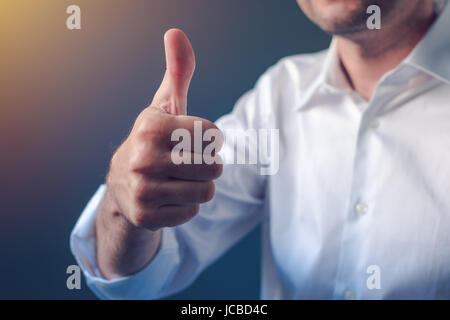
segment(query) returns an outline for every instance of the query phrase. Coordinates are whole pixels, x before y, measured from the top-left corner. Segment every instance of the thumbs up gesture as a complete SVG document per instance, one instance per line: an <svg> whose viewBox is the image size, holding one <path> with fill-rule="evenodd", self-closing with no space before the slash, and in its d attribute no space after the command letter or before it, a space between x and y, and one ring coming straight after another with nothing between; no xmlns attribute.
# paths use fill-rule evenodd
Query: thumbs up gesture
<svg viewBox="0 0 450 320"><path fill-rule="evenodd" d="M107 192L116 211L125 217L128 222L135 226L155 231L161 228L174 226L185 223L194 217L199 212L199 204L211 200L214 194L214 180L221 175L222 165L217 163L174 164L170 156L176 142L171 141L171 135L173 131L180 128L188 130L194 137L194 121L201 121L202 130L218 129L212 122L197 117L187 116L187 97L189 86L195 67L195 56L189 40L181 30L171 29L164 36L166 59L166 70L163 80L150 105L138 117L129 135L112 157L107 180ZM197 151L193 148L183 152L189 152L192 159Z"/></svg>
<svg viewBox="0 0 450 320"><path fill-rule="evenodd" d="M166 72L160 87L155 95L152 106L163 108L168 112L175 115L187 115L187 96L190 83L195 67L195 56L191 45L187 37L181 30L171 29L164 35L164 40L166 59Z"/></svg>

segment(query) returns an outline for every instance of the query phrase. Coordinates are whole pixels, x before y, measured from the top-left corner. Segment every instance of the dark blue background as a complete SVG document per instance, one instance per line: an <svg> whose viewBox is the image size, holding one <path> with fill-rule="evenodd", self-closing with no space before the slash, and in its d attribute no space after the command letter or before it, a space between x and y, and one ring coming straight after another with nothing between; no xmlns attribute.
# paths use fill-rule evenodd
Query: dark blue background
<svg viewBox="0 0 450 320"><path fill-rule="evenodd" d="M164 63L162 39L165 30L171 27L181 27L189 36L196 52L197 68L191 86L188 109L190 114L213 120L230 111L238 98L249 89L266 69L284 56L321 50L327 47L330 39L304 17L294 0L265 0L225 1L211 0L93 1L53 1L43 9L36 1L33 16L17 16L30 24L28 33L19 34L10 46L22 53L9 57L9 62L19 66L27 63L29 74L16 73L12 79L1 79L7 85L3 91L2 166L0 233L0 298L66 299L95 298L83 282L82 290L69 291L66 287L66 267L75 263L69 249L69 233L86 203L104 179L111 153L126 135L138 113L149 103L162 78ZM260 279L260 230L256 229L215 264L206 270L192 286L173 298L206 299L254 299L259 297ZM80 4L82 11L82 31L66 31L65 26L65 8L70 4Z"/></svg>

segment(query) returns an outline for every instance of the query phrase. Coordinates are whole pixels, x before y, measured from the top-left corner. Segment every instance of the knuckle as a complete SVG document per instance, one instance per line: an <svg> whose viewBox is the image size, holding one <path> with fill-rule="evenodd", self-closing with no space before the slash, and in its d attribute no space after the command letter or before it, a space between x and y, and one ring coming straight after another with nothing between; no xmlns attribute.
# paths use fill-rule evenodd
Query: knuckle
<svg viewBox="0 0 450 320"><path fill-rule="evenodd" d="M128 162L129 160L130 171L138 173L144 171L150 174L157 174L162 171L166 168L164 155L165 154L155 147L153 149L151 146L139 144L139 145L133 147L132 152L130 152Z"/></svg>
<svg viewBox="0 0 450 320"><path fill-rule="evenodd" d="M200 205L197 204L197 205L190 207L189 208L187 211L187 217L189 220L196 216L199 213L200 209Z"/></svg>
<svg viewBox="0 0 450 320"><path fill-rule="evenodd" d="M134 202L139 203L143 202L147 197L148 193L148 186L144 179L144 178L139 175L132 179L132 183L130 188L131 190L132 197L134 201Z"/></svg>
<svg viewBox="0 0 450 320"><path fill-rule="evenodd" d="M137 227L143 228L150 229L158 227L158 225L154 223L157 222L158 208L144 204L139 203L135 203L128 219L131 224Z"/></svg>
<svg viewBox="0 0 450 320"><path fill-rule="evenodd" d="M197 121L201 121L202 122L202 126L204 130L212 129L221 131L219 129L214 123L209 120L202 118L196 118Z"/></svg>
<svg viewBox="0 0 450 320"><path fill-rule="evenodd" d="M130 218L132 224L137 227L147 227L149 224L149 216L148 212L140 208L138 208L133 214Z"/></svg>
<svg viewBox="0 0 450 320"><path fill-rule="evenodd" d="M145 167L145 163L146 163L144 155L144 152L140 152L137 150L135 150L129 154L129 160L128 158L129 163L130 171L135 172L139 171L140 170Z"/></svg>
<svg viewBox="0 0 450 320"><path fill-rule="evenodd" d="M132 201L138 205L144 205L148 207L152 207L157 205L159 200L162 198L163 194L158 182L153 181L155 180L150 180L145 176L141 175L137 175L132 181L130 188L131 192Z"/></svg>
<svg viewBox="0 0 450 320"><path fill-rule="evenodd" d="M159 143L162 138L166 135L168 121L167 117L164 117L160 115L153 113L151 114L147 113L142 116L140 120L136 126L136 132L138 139L147 143L151 143L155 144Z"/></svg>
<svg viewBox="0 0 450 320"><path fill-rule="evenodd" d="M180 225L185 223L191 220L199 213L200 209L200 205L196 203L196 205L186 207L181 210L180 211L176 219L172 221L169 224L173 226Z"/></svg>
<svg viewBox="0 0 450 320"><path fill-rule="evenodd" d="M180 221L177 222L180 224L182 224L187 222L194 218L198 213L200 209L200 206L198 205L194 205L196 206L191 206L186 208L183 213L181 217Z"/></svg>
<svg viewBox="0 0 450 320"><path fill-rule="evenodd" d="M205 136L207 136L209 141L214 141L215 147L215 152L219 152L223 147L224 141L224 136L221 130L212 122L208 120L204 119L203 121L202 119L202 125L204 132Z"/></svg>
<svg viewBox="0 0 450 320"><path fill-rule="evenodd" d="M202 202L207 202L211 200L214 196L215 190L215 186L214 182L210 181L210 182L205 183L203 187L199 190L200 195L199 195L201 203Z"/></svg>
<svg viewBox="0 0 450 320"><path fill-rule="evenodd" d="M119 158L120 151L122 146L115 151L110 160L110 165L109 163L110 168L109 169L109 173L111 173L111 171L120 165L120 156ZM108 175L109 177L109 174Z"/></svg>
<svg viewBox="0 0 450 320"><path fill-rule="evenodd" d="M211 168L209 168L212 179L216 179L220 177L222 175L223 169L223 165L221 164L215 164L208 166Z"/></svg>
<svg viewBox="0 0 450 320"><path fill-rule="evenodd" d="M218 178L222 175L223 169L223 165L219 163L215 163L211 164L203 164L202 167L199 167L197 172L202 174L201 175L206 179L204 180L213 180Z"/></svg>
<svg viewBox="0 0 450 320"><path fill-rule="evenodd" d="M224 145L225 138L221 130L217 129L218 131L217 130L218 135L217 140L218 138L217 144L218 146L216 151L218 152L222 150Z"/></svg>
<svg viewBox="0 0 450 320"><path fill-rule="evenodd" d="M201 123L202 130L205 131L209 129L212 129L220 131L218 127L211 121L207 119L196 116L186 116L185 119L188 119L192 124L192 125L196 123Z"/></svg>

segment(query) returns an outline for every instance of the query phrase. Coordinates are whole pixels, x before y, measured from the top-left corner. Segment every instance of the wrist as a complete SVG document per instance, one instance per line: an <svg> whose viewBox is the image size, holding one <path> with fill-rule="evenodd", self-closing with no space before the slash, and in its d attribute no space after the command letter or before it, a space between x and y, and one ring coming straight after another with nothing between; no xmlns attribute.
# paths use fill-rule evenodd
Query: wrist
<svg viewBox="0 0 450 320"><path fill-rule="evenodd" d="M111 191L107 189L98 209L96 218L97 258L99 269L105 278L110 279L118 277L131 275L140 271L151 261L158 251L160 246L162 235L162 230L153 231L137 227L130 223L126 217L120 210Z"/></svg>

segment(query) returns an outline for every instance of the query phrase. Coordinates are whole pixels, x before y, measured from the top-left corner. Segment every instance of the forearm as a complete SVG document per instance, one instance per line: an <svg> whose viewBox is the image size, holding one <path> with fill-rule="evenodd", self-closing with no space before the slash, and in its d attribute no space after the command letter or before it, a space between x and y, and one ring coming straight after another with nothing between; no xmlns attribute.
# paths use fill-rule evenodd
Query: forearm
<svg viewBox="0 0 450 320"><path fill-rule="evenodd" d="M113 199L107 190L98 210L96 218L97 260L100 271L105 278L110 279L134 274L140 271L148 264L158 251L160 245L162 230L152 231L146 229L137 227L129 223L125 217L115 208Z"/></svg>

